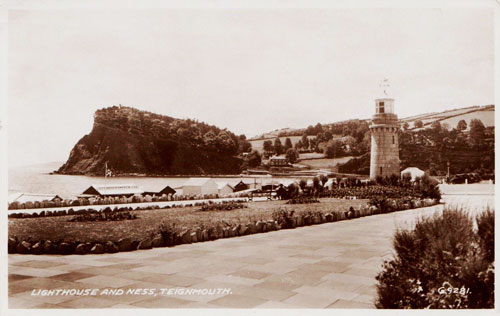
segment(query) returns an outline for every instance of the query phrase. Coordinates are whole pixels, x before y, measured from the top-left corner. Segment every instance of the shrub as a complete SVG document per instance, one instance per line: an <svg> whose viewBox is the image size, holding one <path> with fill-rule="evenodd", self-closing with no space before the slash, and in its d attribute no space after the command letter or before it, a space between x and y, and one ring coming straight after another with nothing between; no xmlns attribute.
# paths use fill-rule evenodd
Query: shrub
<svg viewBox="0 0 500 316"><path fill-rule="evenodd" d="M394 237L393 243L396 254L394 260L384 262L383 270L376 278L378 282L377 288L378 298L375 305L379 308L493 308L494 290L493 251L494 240L493 236L494 226L493 212L488 210L476 218L478 229L474 230L473 220L465 211L457 209L445 209L441 215L436 214L430 218L420 218L413 230L398 230ZM447 293L448 289L457 288L459 293Z"/></svg>
<svg viewBox="0 0 500 316"><path fill-rule="evenodd" d="M438 182L434 179L426 175L423 175L425 176L416 179L416 183L417 189L422 195L425 199L427 197L432 199L439 200L441 199L441 193L439 189Z"/></svg>
<svg viewBox="0 0 500 316"><path fill-rule="evenodd" d="M236 209L247 208L247 204L241 203L237 201L226 201L219 203L214 203L210 201L209 203L195 203L195 205L198 204L198 205L203 204L199 211L227 211Z"/></svg>
<svg viewBox="0 0 500 316"><path fill-rule="evenodd" d="M180 230L175 224L167 223L166 221L162 221L159 226L158 231L158 233L162 236L163 240L169 244L169 245L172 244Z"/></svg>
<svg viewBox="0 0 500 316"><path fill-rule="evenodd" d="M381 195L379 196L373 196L368 203L370 205L372 205L376 207L380 213L385 213L389 211L390 211L390 206L389 201L385 195Z"/></svg>
<svg viewBox="0 0 500 316"><path fill-rule="evenodd" d="M106 212L104 211L99 213L90 211L84 214L74 216L68 221L73 222L84 222L107 221L115 221L130 220L137 219L137 216L127 211L111 212Z"/></svg>
<svg viewBox="0 0 500 316"><path fill-rule="evenodd" d="M293 228L294 226L294 221L293 217L295 212L292 210L293 211L283 210L279 210L277 211L273 211L272 215L272 219L278 223L281 227L282 228Z"/></svg>
<svg viewBox="0 0 500 316"><path fill-rule="evenodd" d="M321 202L319 200L311 197L302 196L300 197L295 197L290 200L287 201L286 204L304 204L317 203Z"/></svg>

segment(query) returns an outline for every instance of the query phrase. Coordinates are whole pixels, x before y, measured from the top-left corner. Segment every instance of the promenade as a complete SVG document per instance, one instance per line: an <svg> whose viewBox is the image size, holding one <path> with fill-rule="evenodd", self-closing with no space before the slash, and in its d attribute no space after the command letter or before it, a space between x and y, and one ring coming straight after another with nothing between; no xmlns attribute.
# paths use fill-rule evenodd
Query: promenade
<svg viewBox="0 0 500 316"><path fill-rule="evenodd" d="M32 255L9 255L9 308L374 308L376 276L384 260L392 257L392 237L397 227L411 227L418 217L431 215L442 210L444 205L429 207L293 229L172 247L112 254L78 256ZM105 289L123 290L126 294L127 289L153 289L155 294L135 295L98 295L82 296L60 295L44 296L32 295L33 289L98 289L100 294ZM494 207L492 186L486 186L474 191L472 195L444 195L444 202L472 209L489 205ZM190 295L184 292L174 289L192 289ZM213 290L204 296L200 290Z"/></svg>

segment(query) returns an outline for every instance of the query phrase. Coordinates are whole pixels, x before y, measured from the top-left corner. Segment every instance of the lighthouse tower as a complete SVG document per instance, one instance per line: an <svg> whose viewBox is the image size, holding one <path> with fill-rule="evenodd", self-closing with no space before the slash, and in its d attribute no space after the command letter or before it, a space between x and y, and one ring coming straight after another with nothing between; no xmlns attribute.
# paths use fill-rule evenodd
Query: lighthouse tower
<svg viewBox="0 0 500 316"><path fill-rule="evenodd" d="M385 177L394 174L400 177L399 156L399 151L398 132L399 128L397 115L394 112L394 99L389 96L387 91L389 86L388 79L384 79L380 86L383 90L383 94L375 100L376 111L372 118L372 123L369 128L371 132L371 150L370 173L370 178L374 179L379 176Z"/></svg>

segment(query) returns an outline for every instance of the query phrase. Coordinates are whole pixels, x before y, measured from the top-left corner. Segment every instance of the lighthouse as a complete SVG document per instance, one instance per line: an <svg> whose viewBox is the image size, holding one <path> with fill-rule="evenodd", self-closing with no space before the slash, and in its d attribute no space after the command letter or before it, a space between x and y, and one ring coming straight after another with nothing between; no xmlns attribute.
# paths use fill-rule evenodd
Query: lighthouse
<svg viewBox="0 0 500 316"><path fill-rule="evenodd" d="M372 123L369 128L371 133L371 148L370 171L370 179L374 179L379 176L384 177L394 175L400 176L399 157L399 151L398 132L399 128L397 115L394 112L394 99L389 96L388 91L389 84L388 79L384 79L380 85L384 93L379 98L375 99L375 113L372 118Z"/></svg>

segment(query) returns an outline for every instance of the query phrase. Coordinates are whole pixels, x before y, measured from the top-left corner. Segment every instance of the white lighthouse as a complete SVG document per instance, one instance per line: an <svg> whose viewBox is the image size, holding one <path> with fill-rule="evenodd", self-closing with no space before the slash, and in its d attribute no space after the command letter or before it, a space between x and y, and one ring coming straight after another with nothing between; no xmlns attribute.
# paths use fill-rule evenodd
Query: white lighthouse
<svg viewBox="0 0 500 316"><path fill-rule="evenodd" d="M371 149L370 172L370 178L374 179L379 176L386 177L394 174L400 176L399 155L399 149L398 134L399 128L397 115L394 112L394 99L389 96L388 91L388 79L384 79L380 86L383 90L383 94L379 98L375 99L375 113L372 118L372 124L370 125L371 137Z"/></svg>

